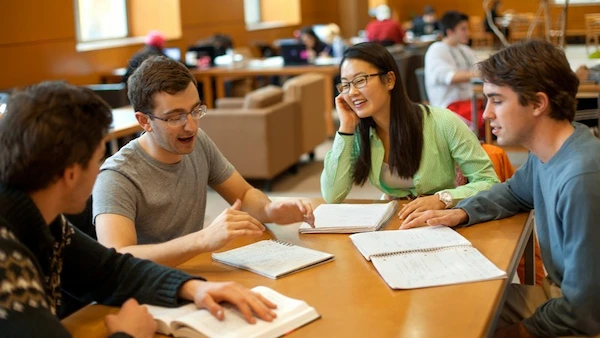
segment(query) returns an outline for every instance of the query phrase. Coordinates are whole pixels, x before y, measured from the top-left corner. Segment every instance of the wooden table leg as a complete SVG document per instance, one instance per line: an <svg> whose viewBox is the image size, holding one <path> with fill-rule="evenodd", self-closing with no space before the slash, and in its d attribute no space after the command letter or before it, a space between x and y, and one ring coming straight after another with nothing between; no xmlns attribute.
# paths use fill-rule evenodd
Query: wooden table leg
<svg viewBox="0 0 600 338"><path fill-rule="evenodd" d="M216 97L217 99L226 97L225 96L225 78L221 76L217 76L215 77L216 91Z"/></svg>
<svg viewBox="0 0 600 338"><path fill-rule="evenodd" d="M203 99L206 104L208 108L215 108L213 96L212 79L210 76L203 76L201 80L201 81L203 85L203 95L204 95Z"/></svg>
<svg viewBox="0 0 600 338"><path fill-rule="evenodd" d="M525 279L524 284L529 285L535 285L535 255L534 236L534 232L533 230L527 241L527 242L524 254L525 258L525 270L524 268Z"/></svg>

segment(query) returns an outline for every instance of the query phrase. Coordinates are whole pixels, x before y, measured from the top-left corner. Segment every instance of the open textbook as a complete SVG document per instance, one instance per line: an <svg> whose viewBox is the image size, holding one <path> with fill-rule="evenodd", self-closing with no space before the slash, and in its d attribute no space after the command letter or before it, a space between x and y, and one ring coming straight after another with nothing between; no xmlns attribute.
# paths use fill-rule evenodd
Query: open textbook
<svg viewBox="0 0 600 338"><path fill-rule="evenodd" d="M499 269L476 249L471 244L468 240L450 228L444 226L415 228L408 230L398 230L356 234L349 236L356 247L367 260L371 260L379 273L388 285L394 289L409 289L507 278L506 273Z"/></svg>
<svg viewBox="0 0 600 338"><path fill-rule="evenodd" d="M212 253L212 258L216 261L239 268L251 271L270 278L275 279L324 263L334 260L334 255L332 254L296 245L287 242L276 240L263 240L258 242L224 252L216 253Z"/></svg>
<svg viewBox="0 0 600 338"><path fill-rule="evenodd" d="M395 212L397 205L397 201L391 201L387 203L355 204L321 204L314 210L315 224L314 229L308 223L302 223L299 229L299 233L354 233L374 231L381 229Z"/></svg>
<svg viewBox="0 0 600 338"><path fill-rule="evenodd" d="M264 338L281 336L320 317L316 310L303 301L287 297L269 288L263 286L259 286L252 289L277 305L277 309L273 310L278 316L270 323L257 318L256 324L249 324L235 307L229 304L223 305L225 318L222 322L205 309L198 309L194 303L177 308L169 308L150 305L145 305L158 324L157 332L176 337L259 337Z"/></svg>

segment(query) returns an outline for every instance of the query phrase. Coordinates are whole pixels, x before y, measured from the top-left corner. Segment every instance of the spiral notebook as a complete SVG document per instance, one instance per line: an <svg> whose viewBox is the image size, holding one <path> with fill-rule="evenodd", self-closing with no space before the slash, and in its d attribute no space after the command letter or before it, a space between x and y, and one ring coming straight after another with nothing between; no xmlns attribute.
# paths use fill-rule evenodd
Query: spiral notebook
<svg viewBox="0 0 600 338"><path fill-rule="evenodd" d="M334 260L334 255L329 253L307 248L283 241L277 240L263 240L258 242L238 248L223 252L211 254L214 261L250 271L270 278L275 279Z"/></svg>
<svg viewBox="0 0 600 338"><path fill-rule="evenodd" d="M357 248L366 259L371 261L385 282L393 289L410 289L508 278L506 272L499 269L476 249L471 244L468 240L450 228L443 226L438 227L425 227L406 230L398 230L356 234L349 236Z"/></svg>

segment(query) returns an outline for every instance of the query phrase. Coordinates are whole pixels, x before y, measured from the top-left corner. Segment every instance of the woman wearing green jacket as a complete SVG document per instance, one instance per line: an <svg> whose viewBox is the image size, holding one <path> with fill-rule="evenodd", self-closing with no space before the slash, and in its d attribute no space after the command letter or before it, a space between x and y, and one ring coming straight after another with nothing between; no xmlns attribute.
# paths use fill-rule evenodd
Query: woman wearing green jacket
<svg viewBox="0 0 600 338"><path fill-rule="evenodd" d="M499 181L489 158L472 132L454 113L446 109L425 106L411 102L405 92L397 66L391 54L381 45L374 43L362 43L349 48L345 53L340 66L341 82L337 86L339 93L335 100L340 122L340 127L335 137L332 149L325 157L325 167L321 176L321 189L324 199L329 203L341 203L354 185L362 185L368 180L389 197L414 199L403 207L398 214L402 220L414 211L450 208L460 200L471 196L482 190L486 190ZM468 184L456 187L456 163L468 180Z"/></svg>

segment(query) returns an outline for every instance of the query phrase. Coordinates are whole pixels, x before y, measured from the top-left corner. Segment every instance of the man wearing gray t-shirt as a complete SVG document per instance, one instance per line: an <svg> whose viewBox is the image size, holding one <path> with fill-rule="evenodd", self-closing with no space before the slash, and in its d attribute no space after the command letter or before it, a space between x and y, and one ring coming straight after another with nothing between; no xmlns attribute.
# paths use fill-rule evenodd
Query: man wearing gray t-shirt
<svg viewBox="0 0 600 338"><path fill-rule="evenodd" d="M169 266L176 266L200 253L213 251L220 248L236 237L245 236L260 236L265 229L263 223L271 222L285 224L303 221L313 224L314 218L311 205L302 201L271 202L265 194L249 185L225 158L206 134L198 128L199 120L207 111L199 98L196 81L187 68L180 63L162 56L155 56L144 61L128 80L128 96L133 106L137 120L144 130L143 135L125 146L103 164L93 191L93 218L99 242L108 247ZM208 185L233 205L221 213L211 224L203 229Z"/></svg>

